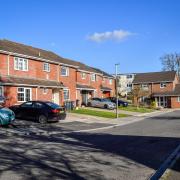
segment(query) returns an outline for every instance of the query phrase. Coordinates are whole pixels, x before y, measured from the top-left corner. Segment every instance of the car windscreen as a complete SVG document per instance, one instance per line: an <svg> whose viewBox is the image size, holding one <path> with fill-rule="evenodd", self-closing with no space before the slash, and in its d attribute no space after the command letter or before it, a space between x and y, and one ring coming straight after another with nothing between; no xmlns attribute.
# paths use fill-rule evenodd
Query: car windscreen
<svg viewBox="0 0 180 180"><path fill-rule="evenodd" d="M61 107L57 104L50 102L46 102L47 105L54 109L57 109Z"/></svg>
<svg viewBox="0 0 180 180"><path fill-rule="evenodd" d="M108 99L102 99L102 102L112 102Z"/></svg>

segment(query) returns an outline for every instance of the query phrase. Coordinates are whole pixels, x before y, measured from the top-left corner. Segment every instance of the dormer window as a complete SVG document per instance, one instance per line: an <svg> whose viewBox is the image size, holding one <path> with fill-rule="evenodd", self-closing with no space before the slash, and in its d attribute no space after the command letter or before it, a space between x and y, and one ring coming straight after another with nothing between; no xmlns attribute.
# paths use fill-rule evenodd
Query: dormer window
<svg viewBox="0 0 180 180"><path fill-rule="evenodd" d="M166 83L160 83L160 88L165 88L167 86Z"/></svg>
<svg viewBox="0 0 180 180"><path fill-rule="evenodd" d="M43 66L43 71L50 72L50 64L48 63L44 63Z"/></svg>
<svg viewBox="0 0 180 180"><path fill-rule="evenodd" d="M69 76L69 68L67 67L62 66L61 69L61 76Z"/></svg>

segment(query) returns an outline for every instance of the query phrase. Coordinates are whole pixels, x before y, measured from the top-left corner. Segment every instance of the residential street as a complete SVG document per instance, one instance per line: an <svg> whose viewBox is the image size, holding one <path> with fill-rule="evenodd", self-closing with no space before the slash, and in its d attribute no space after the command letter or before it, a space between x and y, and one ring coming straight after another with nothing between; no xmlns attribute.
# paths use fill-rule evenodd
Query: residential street
<svg viewBox="0 0 180 180"><path fill-rule="evenodd" d="M28 179L98 179L123 179L141 180L148 179L160 166L163 162L174 150L180 143L180 111L174 111L162 115L162 114L155 117L147 118L141 121L108 129L94 131L90 132L78 133L72 131L87 129L98 128L109 125L103 123L91 124L79 122L80 123L74 122L64 123L55 130L60 132L52 135L21 135L19 136L11 134L8 135L1 133L0 146L0 152L1 156L0 161L0 179L5 180L14 179L12 180L21 179L25 180Z"/></svg>

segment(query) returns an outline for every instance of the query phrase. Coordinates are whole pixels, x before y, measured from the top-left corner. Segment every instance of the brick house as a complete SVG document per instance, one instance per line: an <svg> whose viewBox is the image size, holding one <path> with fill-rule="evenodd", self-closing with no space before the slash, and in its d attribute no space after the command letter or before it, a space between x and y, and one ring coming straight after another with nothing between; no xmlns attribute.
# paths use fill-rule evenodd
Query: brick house
<svg viewBox="0 0 180 180"><path fill-rule="evenodd" d="M176 108L180 108L180 90L179 77L178 77L176 72L174 71L165 71L161 72L143 73L140 73L136 74L134 79L133 82L133 89L137 88L135 87L140 87L142 90L147 91L148 91L148 96L144 97L141 97L139 101L143 103L147 103L148 104L153 101L155 101L157 107L162 106L160 107ZM137 102L134 103L137 104Z"/></svg>
<svg viewBox="0 0 180 180"><path fill-rule="evenodd" d="M63 105L65 101L75 101L79 100L80 104L88 101L86 100L92 96L102 97L106 94L106 96L113 96L115 91L115 82L114 78L110 75L98 69L91 67L79 62L61 57L53 52L14 42L6 40L0 40L0 95L3 95L7 97L6 106L17 104L30 100L43 100L52 101L58 104ZM108 94L103 93L106 92L102 88L106 88Z"/></svg>

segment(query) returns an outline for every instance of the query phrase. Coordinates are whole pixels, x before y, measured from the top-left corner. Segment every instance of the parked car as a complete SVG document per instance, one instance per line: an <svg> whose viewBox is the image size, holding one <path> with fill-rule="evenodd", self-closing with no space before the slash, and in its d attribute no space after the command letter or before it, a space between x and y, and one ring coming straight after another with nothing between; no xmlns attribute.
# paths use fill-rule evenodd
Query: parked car
<svg viewBox="0 0 180 180"><path fill-rule="evenodd" d="M12 123L15 119L15 115L13 111L7 108L0 105L0 125L8 125ZM0 103L4 103L5 97L0 96Z"/></svg>
<svg viewBox="0 0 180 180"><path fill-rule="evenodd" d="M12 106L9 108L13 111L14 111L16 118L23 119L29 119L38 121L39 123L43 123L55 121L58 121L66 118L66 112L64 107L60 107L60 106L54 103L47 101L29 101L19 105Z"/></svg>
<svg viewBox="0 0 180 180"><path fill-rule="evenodd" d="M126 106L128 106L128 102L118 99L118 106L128 107ZM112 102L116 104L116 97L109 97L108 99Z"/></svg>
<svg viewBox="0 0 180 180"><path fill-rule="evenodd" d="M116 105L109 100L105 98L91 98L90 100L89 98L87 105L91 107L96 107L110 109L115 109Z"/></svg>

